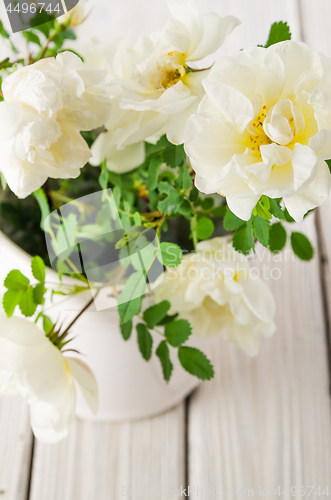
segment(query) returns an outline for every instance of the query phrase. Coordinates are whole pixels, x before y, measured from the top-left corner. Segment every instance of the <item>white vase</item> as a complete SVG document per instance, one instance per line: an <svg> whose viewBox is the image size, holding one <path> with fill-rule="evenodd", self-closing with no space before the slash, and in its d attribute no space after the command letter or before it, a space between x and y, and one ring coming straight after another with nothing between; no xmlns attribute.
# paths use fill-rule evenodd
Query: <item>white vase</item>
<svg viewBox="0 0 331 500"><path fill-rule="evenodd" d="M119 321L116 308L98 312L93 304L74 325L71 332L76 337L68 347L80 351L83 360L92 368L97 380L99 389L99 409L96 416L92 415L78 390L77 416L90 420L116 422L149 417L164 411L178 404L193 390L199 385L200 381L183 370L177 358L175 349L171 348L171 356L174 367L171 379L168 385L163 379L160 362L155 353L149 362L144 361L138 348L135 331L133 331L130 340L124 342L119 329ZM0 280L1 286L8 272L13 269L18 269L31 278L31 258L0 232ZM58 299L58 303L48 314L54 321L64 321L68 325L91 298L91 292L85 292L64 301L62 297ZM200 348L209 355L211 346L207 340L193 336L188 344ZM47 269L47 281L58 282L58 276L53 270ZM154 351L160 337L155 333L154 340ZM68 353L69 357L75 353Z"/></svg>

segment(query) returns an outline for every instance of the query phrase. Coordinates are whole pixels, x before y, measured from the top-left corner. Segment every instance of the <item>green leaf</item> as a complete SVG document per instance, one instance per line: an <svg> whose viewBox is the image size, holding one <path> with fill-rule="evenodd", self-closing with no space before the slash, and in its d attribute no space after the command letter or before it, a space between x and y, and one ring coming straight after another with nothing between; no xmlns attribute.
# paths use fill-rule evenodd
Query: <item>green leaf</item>
<svg viewBox="0 0 331 500"><path fill-rule="evenodd" d="M134 215L133 219L134 221L134 225L137 226L141 226L142 224L141 216L140 216L139 212L135 212Z"/></svg>
<svg viewBox="0 0 331 500"><path fill-rule="evenodd" d="M204 353L199 350L198 349L186 346L181 346L178 350L178 357L181 364L186 371L202 380L210 380L214 375L214 370L212 365Z"/></svg>
<svg viewBox="0 0 331 500"><path fill-rule="evenodd" d="M195 186L193 186L190 192L189 196L189 200L193 203L197 202L199 199L200 192L199 191Z"/></svg>
<svg viewBox="0 0 331 500"><path fill-rule="evenodd" d="M168 170L165 171L163 171L159 176L160 183L161 182L166 182L172 184L173 184L176 178L176 174Z"/></svg>
<svg viewBox="0 0 331 500"><path fill-rule="evenodd" d="M53 44L54 43L57 50L61 49L66 39L72 40L76 40L77 37L76 36L74 32L70 29L66 29L65 31L56 34L56 35L53 40Z"/></svg>
<svg viewBox="0 0 331 500"><path fill-rule="evenodd" d="M328 160L326 160L326 162L329 168L331 174L331 159Z"/></svg>
<svg viewBox="0 0 331 500"><path fill-rule="evenodd" d="M40 283L33 287L33 301L38 305L43 305L45 301L44 296L47 290L44 285L44 283Z"/></svg>
<svg viewBox="0 0 331 500"><path fill-rule="evenodd" d="M192 186L193 182L193 180L187 167L185 163L184 166L179 168L179 173L178 177L175 182L176 186L185 191L189 190Z"/></svg>
<svg viewBox="0 0 331 500"><path fill-rule="evenodd" d="M7 183L6 179L3 174L4 173L0 172L0 183L3 190L4 191L5 191L7 187ZM1 89L1 84L2 80L0 76L0 87ZM1 94L0 96L1 98Z"/></svg>
<svg viewBox="0 0 331 500"><path fill-rule="evenodd" d="M122 323L126 323L132 319L136 315L140 313L142 297L146 290L146 282L144 274L140 272L134 272L129 278L123 290L119 296L118 310L121 322Z"/></svg>
<svg viewBox="0 0 331 500"><path fill-rule="evenodd" d="M121 177L118 173L110 171L108 171L108 178L109 182L115 186L119 187L121 190L123 187L123 181Z"/></svg>
<svg viewBox="0 0 331 500"><path fill-rule="evenodd" d="M31 43L34 43L41 47L41 43L39 38L36 34L31 31L22 31L22 34L27 41Z"/></svg>
<svg viewBox="0 0 331 500"><path fill-rule="evenodd" d="M127 341L131 336L133 325L132 320L131 320L126 323L121 323L120 326L121 333L124 340Z"/></svg>
<svg viewBox="0 0 331 500"><path fill-rule="evenodd" d="M262 195L260 200L258 201L268 210L270 210L270 204L269 197L265 195Z"/></svg>
<svg viewBox="0 0 331 500"><path fill-rule="evenodd" d="M9 33L6 31L1 20L0 21L0 36L6 39L9 39L10 37Z"/></svg>
<svg viewBox="0 0 331 500"><path fill-rule="evenodd" d="M234 249L246 255L254 248L254 241L252 227L252 223L250 219L246 225L241 227L234 233L232 242Z"/></svg>
<svg viewBox="0 0 331 500"><path fill-rule="evenodd" d="M176 214L184 199L184 194L179 192L170 184L166 182L159 182L158 187L160 193L166 193L167 197L163 200L159 201L158 208L160 211L169 215Z"/></svg>
<svg viewBox="0 0 331 500"><path fill-rule="evenodd" d="M162 157L160 156L156 156L151 159L151 160L149 164L148 171L148 188L150 191L155 189L157 186L157 181L161 165L162 165Z"/></svg>
<svg viewBox="0 0 331 500"><path fill-rule="evenodd" d="M50 215L50 210L47 198L42 188L40 188L40 189L34 192L33 195L37 201L39 205L41 212L41 221L40 226L43 231L48 232L49 232L50 227L49 226L49 222L47 223L45 227L45 222L46 218Z"/></svg>
<svg viewBox="0 0 331 500"><path fill-rule="evenodd" d="M181 166L186 163L186 153L185 153L183 145L176 146L170 143L168 143L164 150L163 157L164 161L169 167L174 168L176 167Z"/></svg>
<svg viewBox="0 0 331 500"><path fill-rule="evenodd" d="M185 217L190 219L190 218L194 217L195 213L192 209L190 203L186 198L182 203L178 210L178 213L182 214Z"/></svg>
<svg viewBox="0 0 331 500"><path fill-rule="evenodd" d="M292 223L296 222L295 221L289 213L287 209L284 210L284 215L287 222Z"/></svg>
<svg viewBox="0 0 331 500"><path fill-rule="evenodd" d="M200 204L201 208L205 211L210 211L214 205L214 199L210 197L206 197L208 198L203 199Z"/></svg>
<svg viewBox="0 0 331 500"><path fill-rule="evenodd" d="M4 294L2 303L5 312L8 317L11 317L13 314L17 305L19 304L21 297L25 290L21 289L12 289L10 290L9 290Z"/></svg>
<svg viewBox="0 0 331 500"><path fill-rule="evenodd" d="M44 282L45 280L45 269L46 271L45 265L41 257L37 256L35 256L32 260L31 266L33 275L36 280L40 282Z"/></svg>
<svg viewBox="0 0 331 500"><path fill-rule="evenodd" d="M144 324L141 323L137 325L136 330L137 328L138 343L140 351L144 359L147 361L151 358L152 353L153 339L150 333Z"/></svg>
<svg viewBox="0 0 331 500"><path fill-rule="evenodd" d="M76 51L70 48L65 48L61 50L57 50L58 53L70 52L74 54L79 57L82 61L84 64L84 60L83 56ZM87 133L89 132L84 132Z"/></svg>
<svg viewBox="0 0 331 500"><path fill-rule="evenodd" d="M285 216L283 211L279 203L279 200L277 199L273 199L269 198L270 207L270 211L273 216L281 220L285 220Z"/></svg>
<svg viewBox="0 0 331 500"><path fill-rule="evenodd" d="M196 229L198 239L203 240L209 239L212 234L213 234L215 227L213 221L207 217L201 217L198 221Z"/></svg>
<svg viewBox="0 0 331 500"><path fill-rule="evenodd" d="M46 335L53 329L54 325L52 321L47 315L43 316L43 328Z"/></svg>
<svg viewBox="0 0 331 500"><path fill-rule="evenodd" d="M126 323L135 316L139 314L141 310L142 297L139 297L132 299L128 302L120 304L118 304L118 310L121 322Z"/></svg>
<svg viewBox="0 0 331 500"><path fill-rule="evenodd" d="M314 254L314 250L309 240L304 234L297 232L292 232L291 237L291 244L293 252L298 256L301 260L308 261L312 259Z"/></svg>
<svg viewBox="0 0 331 500"><path fill-rule="evenodd" d="M268 208L263 204L259 201L253 210L252 215L254 216L258 216L264 219L268 220L272 219L272 215Z"/></svg>
<svg viewBox="0 0 331 500"><path fill-rule="evenodd" d="M156 351L156 355L159 357L161 364L163 372L164 379L168 382L170 380L173 368L173 365L170 359L170 355L169 348L166 342L167 341L162 341L159 345Z"/></svg>
<svg viewBox="0 0 331 500"><path fill-rule="evenodd" d="M27 288L27 287L30 283L29 279L24 276L19 270L13 270L8 273L8 274L4 282L4 286L8 289L13 290L23 290Z"/></svg>
<svg viewBox="0 0 331 500"><path fill-rule="evenodd" d="M112 191L113 197L117 208L121 207L120 206L121 194L121 189L117 186L115 186Z"/></svg>
<svg viewBox="0 0 331 500"><path fill-rule="evenodd" d="M180 264L183 257L182 251L180 247L174 243L162 242L160 245L162 260L163 265L167 267L176 267Z"/></svg>
<svg viewBox="0 0 331 500"><path fill-rule="evenodd" d="M253 231L254 235L261 244L265 247L267 247L269 243L269 238L270 224L269 220L264 219L259 216L253 216Z"/></svg>
<svg viewBox="0 0 331 500"><path fill-rule="evenodd" d="M244 225L245 221L239 218L230 210L228 210L225 215L223 224L225 229L228 231L232 231L237 229Z"/></svg>
<svg viewBox="0 0 331 500"><path fill-rule="evenodd" d="M273 24L272 24L268 40L265 46L265 48L267 48L272 45L283 41L290 40L291 40L291 34L290 29L286 22L277 22Z"/></svg>
<svg viewBox="0 0 331 500"><path fill-rule="evenodd" d="M224 217L227 212L227 208L226 205L222 205L222 206L217 207L213 209L211 213L216 217Z"/></svg>
<svg viewBox="0 0 331 500"><path fill-rule="evenodd" d="M287 238L287 234L285 229L282 225L281 223L274 223L270 228L270 233L269 246L270 250L274 253L280 252L285 246Z"/></svg>
<svg viewBox="0 0 331 500"><path fill-rule="evenodd" d="M106 190L108 187L108 178L109 180L108 173L107 164L107 160L104 160L104 161L101 166L101 172L98 180L100 185L103 190Z"/></svg>
<svg viewBox="0 0 331 500"><path fill-rule="evenodd" d="M173 321L178 317L178 313L177 313L173 315L166 315L158 324L158 326L163 326Z"/></svg>
<svg viewBox="0 0 331 500"><path fill-rule="evenodd" d="M168 312L170 308L171 307L170 302L165 300L157 304L150 307L144 311L143 316L144 321L145 321L150 329L152 329L157 325L164 319Z"/></svg>
<svg viewBox="0 0 331 500"><path fill-rule="evenodd" d="M174 347L178 347L186 342L186 341L190 336L192 332L192 329L190 324L187 320L183 319L178 320L174 321L165 325L165 334L166 338L170 345Z"/></svg>
<svg viewBox="0 0 331 500"><path fill-rule="evenodd" d="M129 216L131 212L131 208L130 204L126 201L124 203L124 209L125 213L121 213L120 216L123 228L125 228L131 226L131 219Z"/></svg>
<svg viewBox="0 0 331 500"><path fill-rule="evenodd" d="M33 316L37 308L37 305L34 300L34 294L33 287L29 286L26 290L24 290L20 298L19 305L21 312L24 316L29 317Z"/></svg>

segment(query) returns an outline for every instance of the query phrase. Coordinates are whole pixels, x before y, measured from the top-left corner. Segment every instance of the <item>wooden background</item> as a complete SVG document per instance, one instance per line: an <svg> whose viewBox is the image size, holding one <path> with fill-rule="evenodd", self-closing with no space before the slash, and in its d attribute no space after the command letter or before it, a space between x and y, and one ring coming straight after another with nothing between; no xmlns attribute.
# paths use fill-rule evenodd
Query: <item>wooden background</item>
<svg viewBox="0 0 331 500"><path fill-rule="evenodd" d="M202 489L215 487L222 490L250 488L254 490L254 497L260 496L260 487L269 489L269 498L304 498L287 492L279 497L273 492L280 486L282 491L292 486L317 486L308 498L322 498L315 491L320 485L322 494L327 485L331 495L331 429L330 396L331 248L331 199L299 228L308 234L315 246L316 254L313 262L303 263L292 259L290 252L283 255L282 262L269 262L266 255L264 262L268 269L281 269L280 280L267 280L277 299L277 332L271 340L264 340L258 358L251 359L221 338L213 359L218 374L212 382L206 383L177 408L155 418L133 423L115 424L93 424L76 420L68 438L53 447L32 440L27 409L17 398L0 399L0 500L117 500L121 498L121 487L148 488L155 486L172 489L191 485ZM281 20L288 21L295 39L302 40L331 57L331 0L198 0L202 11L213 10L222 15L235 14L241 19L242 25L234 31L220 51L221 55L231 55L241 48L266 42L270 23ZM88 21L78 31L83 42L96 35L104 39L129 33L134 37L162 27L168 16L165 0L89 0L94 9ZM164 495L158 498L176 498Z"/></svg>

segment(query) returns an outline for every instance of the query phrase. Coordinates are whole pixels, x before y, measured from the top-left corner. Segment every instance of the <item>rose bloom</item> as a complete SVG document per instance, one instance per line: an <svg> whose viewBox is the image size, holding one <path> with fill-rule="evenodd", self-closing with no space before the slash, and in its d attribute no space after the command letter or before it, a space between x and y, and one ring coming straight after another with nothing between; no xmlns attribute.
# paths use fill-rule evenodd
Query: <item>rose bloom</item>
<svg viewBox="0 0 331 500"><path fill-rule="evenodd" d="M330 173L325 160L331 158L331 62L322 54L312 50L305 44L287 40L267 48L253 48L244 50L235 57L220 59L203 83L206 93L197 112L188 122L185 140L185 148L196 174L196 187L204 193L218 193L226 197L230 209L241 219L248 220L258 200L263 194L273 198L282 198L291 216L299 223L308 211L320 205L327 199L330 188Z"/></svg>
<svg viewBox="0 0 331 500"><path fill-rule="evenodd" d="M275 332L275 300L270 290L262 280L253 278L250 273L250 269L247 258L235 251L227 237L219 237L199 243L197 252L185 256L179 266L173 269L168 269L164 274L164 278L154 291L156 301L168 300L171 305L170 314L179 313L180 317L188 320L192 324L194 334L203 337L209 337L214 336L222 332L229 341L235 343L251 356L255 356L259 349L261 335L270 336Z"/></svg>
<svg viewBox="0 0 331 500"><path fill-rule="evenodd" d="M42 333L36 325L24 319L13 317L9 318L0 314L0 394L21 394L29 405L30 409L31 426L36 437L43 442L54 443L67 436L71 424L73 419L76 405L76 392L75 381L78 383L87 402L93 413L97 413L98 401L98 392L95 377L87 365L80 360L63 356L59 349Z"/></svg>
<svg viewBox="0 0 331 500"><path fill-rule="evenodd" d="M48 177L65 179L79 176L80 170L88 161L92 153L79 132L94 129L102 125L108 120L110 113L110 98L100 85L105 77L105 72L98 70L87 70L79 57L69 52L64 52L53 58L43 59L29 66L23 67L6 78L2 86L4 101L0 103L0 170L6 179L11 190L20 198L25 198L44 184Z"/></svg>
<svg viewBox="0 0 331 500"><path fill-rule="evenodd" d="M58 18L58 22L61 24L66 24L73 27L77 26L84 22L88 15L86 4L88 0L80 0L78 4L72 9L65 14L63 15Z"/></svg>
<svg viewBox="0 0 331 500"><path fill-rule="evenodd" d="M183 144L185 127L188 118L197 111L198 105L205 93L202 84L209 71L192 71L195 62L199 61L219 48L226 38L239 23L238 19L232 16L222 18L215 13L203 15L199 12L195 0L167 0L173 18L165 26L163 30L141 38L133 48L126 39L103 50L103 57L99 59L102 68L107 68L110 93L113 97L113 112L106 126L108 132L96 142L93 148L93 164L98 164L106 157L112 161L113 147L119 150L146 140L154 142L162 135L166 133L169 141L175 144ZM131 150L121 159L129 165L128 155L137 151ZM93 59L93 53L90 57L85 60ZM124 165L123 169L130 169Z"/></svg>

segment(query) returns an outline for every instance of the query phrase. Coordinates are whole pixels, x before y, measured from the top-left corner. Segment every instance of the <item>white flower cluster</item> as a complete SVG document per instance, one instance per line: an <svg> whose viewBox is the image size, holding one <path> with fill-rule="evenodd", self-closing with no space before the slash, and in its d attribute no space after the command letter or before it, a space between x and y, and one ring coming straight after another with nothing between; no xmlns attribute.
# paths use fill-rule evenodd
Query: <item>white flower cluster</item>
<svg viewBox="0 0 331 500"><path fill-rule="evenodd" d="M75 178L80 174L80 170L88 161L91 156L90 150L79 132L91 130L103 125L109 118L111 106L109 96L99 84L105 79L106 73L100 70L87 70L79 57L67 51L54 58L43 59L29 66L23 67L6 78L2 86L4 101L0 103L0 154L1 162L0 169L12 191L20 198L25 198L44 184L48 177L55 178Z"/></svg>
<svg viewBox="0 0 331 500"><path fill-rule="evenodd" d="M320 205L327 199L330 189L330 172L325 160L331 158L331 62L322 54L312 50L305 44L292 41L275 44L268 49L256 48L244 50L235 57L227 57L219 60L203 83L206 93L196 114L189 119L186 131L185 148L196 174L196 186L204 193L219 193L226 197L229 208L241 219L249 220L256 203L263 194L273 198L282 198L291 216L299 223L308 211Z"/></svg>
<svg viewBox="0 0 331 500"><path fill-rule="evenodd" d="M179 316L189 321L193 328L193 333L199 336L208 337L223 333L229 341L238 344L249 356L255 356L259 349L261 335L271 336L275 331L275 301L271 292L264 282L251 275L250 268L247 258L235 251L227 237L222 237L200 242L196 253L186 255L178 267L166 271L162 280L154 292L156 301L168 300L171 304L170 314L179 313Z"/></svg>
<svg viewBox="0 0 331 500"><path fill-rule="evenodd" d="M98 401L98 393L97 384L93 374L87 365L78 359L65 357L39 329L36 325L26 320L14 317L10 318L0 315L0 394L21 394L30 407L31 424L35 436L43 442L54 443L60 440L66 436L73 419L76 405L76 394L75 379L79 385L88 405L93 413L97 413Z"/></svg>
<svg viewBox="0 0 331 500"><path fill-rule="evenodd" d="M239 24L239 20L232 16L221 18L215 13L201 15L194 0L167 0L173 18L169 20L162 31L153 33L149 36L141 38L134 47L125 39L105 47L93 44L84 55L86 63L94 67L102 67L108 71L108 86L112 99L113 109L110 119L106 124L107 132L101 135L94 145L92 164L99 165L105 157L109 160L108 169L123 172L131 170L144 160L144 146L142 141L154 142L165 133L172 144L183 144L184 132L188 118L197 111L200 102L205 93L201 82L209 74L209 69L196 71L192 69L195 63L212 53L221 46L228 34Z"/></svg>
<svg viewBox="0 0 331 500"><path fill-rule="evenodd" d="M328 197L330 189L330 172L326 160L331 159L331 62L323 55L298 42L291 41L275 44L267 49L258 47L243 50L235 57L224 57L209 69L200 61L217 50L239 22L233 15L222 18L214 13L201 15L194 0L167 0L172 17L162 30L141 38L134 47L126 38L107 45L93 44L84 53L85 63L73 53L65 52L17 70L5 79L2 86L4 100L0 104L0 170L12 191L20 198L26 197L43 185L48 178L76 178L87 161L97 166L106 158L109 170L122 173L132 170L145 161L145 141L155 143L164 133L174 145L183 144L196 175L195 184L205 194L217 193L225 197L230 210L243 220L248 220L262 195L282 200L290 215L299 222L309 210L321 205ZM261 335L270 336L275 332L275 301L266 284L252 276L247 258L235 251L227 238L216 238L198 243L196 252L185 256L177 268L167 270L154 292L155 301L168 300L171 304L170 314L177 313L191 323L195 334L206 337L222 333L252 357L258 353ZM30 404L32 425L35 435L44 441L54 442L66 435L74 414L76 396L75 379L79 384L92 410L97 411L97 383L88 367L79 360L65 357L35 325L25 320L0 316L0 393L19 392ZM106 126L90 150L80 133L102 127ZM79 7L62 21L77 25L85 15L84 1Z"/></svg>

